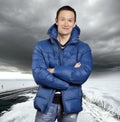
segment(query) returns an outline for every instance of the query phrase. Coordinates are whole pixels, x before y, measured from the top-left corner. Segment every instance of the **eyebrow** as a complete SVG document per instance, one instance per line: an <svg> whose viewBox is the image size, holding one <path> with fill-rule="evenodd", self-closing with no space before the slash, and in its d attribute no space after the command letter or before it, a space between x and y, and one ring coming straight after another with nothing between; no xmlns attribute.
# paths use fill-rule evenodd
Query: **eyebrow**
<svg viewBox="0 0 120 122"><path fill-rule="evenodd" d="M67 18L70 19L75 19L73 18ZM66 18L64 17L59 17L62 18Z"/></svg>

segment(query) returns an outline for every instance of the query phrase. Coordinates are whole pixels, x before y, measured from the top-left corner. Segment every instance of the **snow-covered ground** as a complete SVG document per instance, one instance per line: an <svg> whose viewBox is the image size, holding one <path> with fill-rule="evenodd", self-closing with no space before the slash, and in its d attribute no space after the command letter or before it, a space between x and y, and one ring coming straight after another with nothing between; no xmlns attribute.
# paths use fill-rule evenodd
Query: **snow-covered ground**
<svg viewBox="0 0 120 122"><path fill-rule="evenodd" d="M119 74L115 74L117 73L113 74L108 74L89 78L89 79L83 86L84 99L83 100L83 106L84 110L80 113L79 114L78 118L78 122L119 122L120 120L120 97L119 92L120 94L120 89ZM5 112L0 118L0 122L34 122L35 115L36 111L33 107L33 101L35 94L30 93L25 95L30 96L30 99L27 101L22 103L18 103L18 104L12 106L9 112Z"/></svg>
<svg viewBox="0 0 120 122"><path fill-rule="evenodd" d="M3 116L0 117L0 122L34 122L35 115L36 111L33 107L33 99L35 95L36 94L27 94L26 96L32 97L28 100L28 101L14 105L11 108L9 112L4 112ZM83 104L84 110L80 113L79 114L78 118L78 122L119 122L110 115L109 112L107 112L103 110L97 106L85 100L83 100Z"/></svg>
<svg viewBox="0 0 120 122"><path fill-rule="evenodd" d="M33 79L0 79L0 92L3 92L12 90L24 88L29 87L36 86L36 85Z"/></svg>
<svg viewBox="0 0 120 122"><path fill-rule="evenodd" d="M34 122L35 110L33 107L33 102L34 94L30 94L32 93L25 95L31 97L28 101L22 103L18 103L18 104L12 106L9 112L4 112L4 113L0 118L0 122Z"/></svg>
<svg viewBox="0 0 120 122"><path fill-rule="evenodd" d="M112 72L114 73L108 73L108 74L106 73L102 75L94 77L92 77L89 79L88 80L83 86L84 96L87 102L88 101L90 103L94 104L98 106L102 109L110 113L111 115L112 116L120 120L120 72L116 73ZM104 116L104 120L106 116L107 119L106 113ZM114 121L110 121L108 122L112 122Z"/></svg>
<svg viewBox="0 0 120 122"><path fill-rule="evenodd" d="M28 101L14 105L12 106L9 112L4 112L3 116L0 117L0 122L34 122L36 111L33 107L33 101L35 94L27 94L26 96L32 97L28 100ZM80 113L78 118L78 122L89 122L87 121L92 122L96 122L92 116L88 113L85 111L84 111Z"/></svg>

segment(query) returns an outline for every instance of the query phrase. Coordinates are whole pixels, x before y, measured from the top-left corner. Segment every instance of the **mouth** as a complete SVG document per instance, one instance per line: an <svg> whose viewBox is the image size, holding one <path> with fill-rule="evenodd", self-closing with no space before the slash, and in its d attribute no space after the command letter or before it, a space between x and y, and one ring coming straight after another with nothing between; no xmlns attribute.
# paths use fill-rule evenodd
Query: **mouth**
<svg viewBox="0 0 120 122"><path fill-rule="evenodd" d="M64 28L61 29L68 30L70 29L68 28L62 27Z"/></svg>

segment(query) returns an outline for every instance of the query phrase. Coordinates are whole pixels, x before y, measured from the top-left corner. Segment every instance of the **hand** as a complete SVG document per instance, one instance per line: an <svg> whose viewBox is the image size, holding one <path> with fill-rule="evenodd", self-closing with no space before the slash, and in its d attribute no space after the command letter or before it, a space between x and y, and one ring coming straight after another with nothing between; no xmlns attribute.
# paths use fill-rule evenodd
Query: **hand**
<svg viewBox="0 0 120 122"><path fill-rule="evenodd" d="M79 62L75 64L74 67L77 68L81 66L81 63Z"/></svg>
<svg viewBox="0 0 120 122"><path fill-rule="evenodd" d="M47 69L52 75L54 72L54 68L49 68Z"/></svg>

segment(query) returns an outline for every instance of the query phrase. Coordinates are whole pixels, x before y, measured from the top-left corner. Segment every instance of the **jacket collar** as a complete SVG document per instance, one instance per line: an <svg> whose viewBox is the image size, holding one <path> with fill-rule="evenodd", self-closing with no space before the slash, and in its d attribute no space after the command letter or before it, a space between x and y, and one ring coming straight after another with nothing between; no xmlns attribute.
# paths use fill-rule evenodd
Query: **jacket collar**
<svg viewBox="0 0 120 122"><path fill-rule="evenodd" d="M80 28L76 25L73 29L71 34L70 41L68 42L73 43L77 43L78 41L78 39L80 35ZM57 26L58 25L54 24L48 29L48 34L50 37L51 38L53 39L51 40L57 40L58 31L57 30Z"/></svg>

